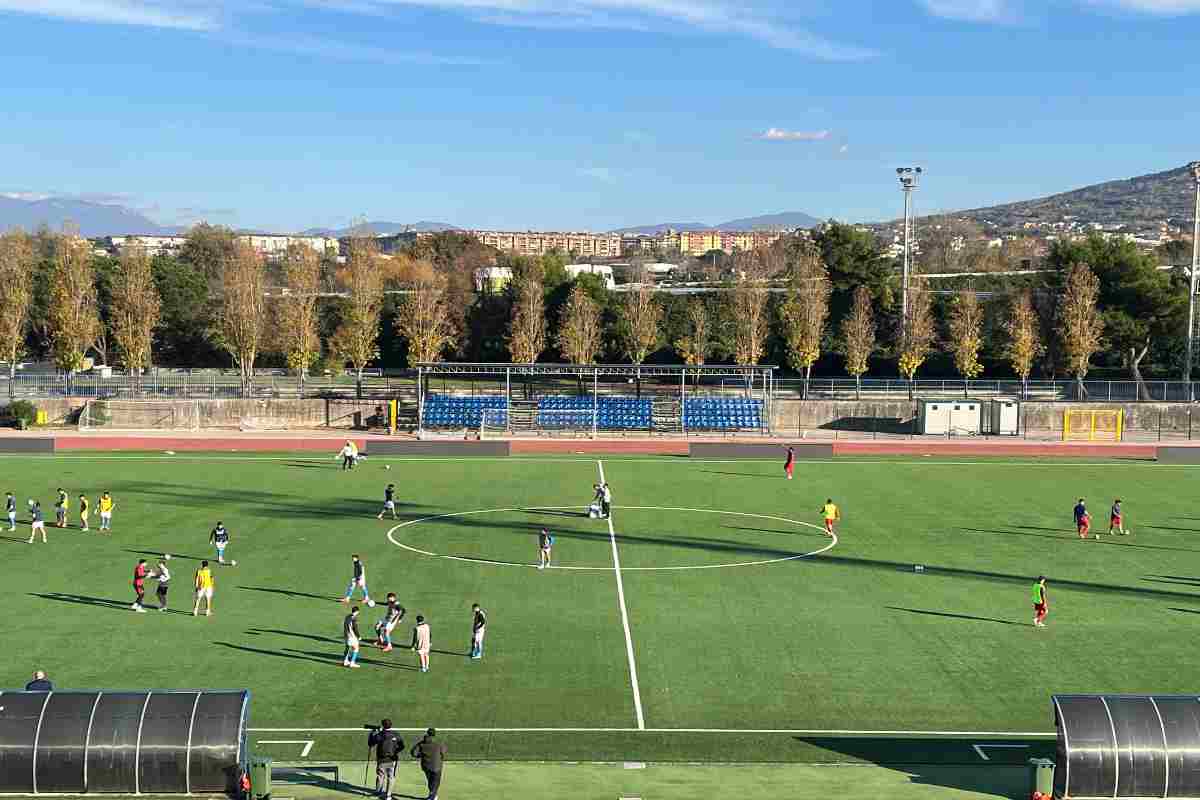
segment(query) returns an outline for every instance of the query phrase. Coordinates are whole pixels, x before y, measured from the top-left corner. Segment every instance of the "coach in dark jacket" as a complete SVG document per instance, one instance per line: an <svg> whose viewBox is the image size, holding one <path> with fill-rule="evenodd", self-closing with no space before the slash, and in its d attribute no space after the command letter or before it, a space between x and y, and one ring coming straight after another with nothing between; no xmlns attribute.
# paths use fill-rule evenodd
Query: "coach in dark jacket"
<svg viewBox="0 0 1200 800"><path fill-rule="evenodd" d="M436 800L441 780L444 759L447 752L446 746L436 739L436 730L429 727L424 737L411 749L411 757L419 760L428 784L428 800Z"/></svg>
<svg viewBox="0 0 1200 800"><path fill-rule="evenodd" d="M29 691L33 692L40 691L53 691L54 688L52 683L47 677L45 672L38 670L33 675L33 680L26 684L25 691Z"/></svg>
<svg viewBox="0 0 1200 800"><path fill-rule="evenodd" d="M392 790L398 760L405 747L405 743L393 729L391 720L386 718L381 721L380 727L371 733L369 739L369 746L375 748L376 756L376 792L382 800L389 800L392 794Z"/></svg>

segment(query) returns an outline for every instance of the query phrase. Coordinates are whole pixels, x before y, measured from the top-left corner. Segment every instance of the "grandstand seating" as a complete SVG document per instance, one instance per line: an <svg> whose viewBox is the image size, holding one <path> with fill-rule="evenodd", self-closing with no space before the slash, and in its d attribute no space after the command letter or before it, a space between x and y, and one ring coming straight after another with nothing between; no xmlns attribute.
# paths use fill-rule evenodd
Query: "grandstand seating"
<svg viewBox="0 0 1200 800"><path fill-rule="evenodd" d="M539 400L537 422L538 428L553 429L591 427L594 406L596 411L596 427L605 430L649 430L652 424L653 406L651 399L611 395L600 395L597 404L593 404L593 398L591 394L579 396L545 396Z"/></svg>
<svg viewBox="0 0 1200 800"><path fill-rule="evenodd" d="M505 396L489 395L474 395L470 396L431 394L426 397L424 409L423 424L429 428L477 428L481 423L484 410L491 410L496 412L489 415L489 421L498 424L505 424L507 412L507 402Z"/></svg>
<svg viewBox="0 0 1200 800"><path fill-rule="evenodd" d="M763 401L732 397L719 396L686 399L683 414L685 427L689 430L729 430L756 429L762 426Z"/></svg>

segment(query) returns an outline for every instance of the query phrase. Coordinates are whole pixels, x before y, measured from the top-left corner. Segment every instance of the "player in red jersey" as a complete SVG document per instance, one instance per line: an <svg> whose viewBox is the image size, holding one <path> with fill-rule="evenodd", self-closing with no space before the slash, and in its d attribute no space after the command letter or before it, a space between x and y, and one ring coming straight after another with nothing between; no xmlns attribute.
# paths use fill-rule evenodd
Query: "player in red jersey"
<svg viewBox="0 0 1200 800"><path fill-rule="evenodd" d="M792 480L793 478L794 460L795 462L794 450L792 446L787 446L787 455L784 467L785 474L788 480Z"/></svg>
<svg viewBox="0 0 1200 800"><path fill-rule="evenodd" d="M136 596L135 602L131 605L131 609L142 614L146 612L144 605L145 589L145 583L148 573L148 569L146 559L139 559L134 571L133 578L133 586Z"/></svg>
<svg viewBox="0 0 1200 800"><path fill-rule="evenodd" d="M1091 517L1085 506L1084 498L1080 498L1073 511L1078 534L1081 539L1086 539L1090 530L1090 525Z"/></svg>

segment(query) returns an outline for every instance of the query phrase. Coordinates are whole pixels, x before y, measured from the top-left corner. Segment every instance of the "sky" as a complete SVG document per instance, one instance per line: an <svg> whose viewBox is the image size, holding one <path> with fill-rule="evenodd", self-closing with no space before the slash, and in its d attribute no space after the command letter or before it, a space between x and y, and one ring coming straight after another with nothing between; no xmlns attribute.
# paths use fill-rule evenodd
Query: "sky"
<svg viewBox="0 0 1200 800"><path fill-rule="evenodd" d="M664 222L706 222L789 210L853 221L893 219L903 208L894 168L919 164L926 169L916 202L919 213L992 205L1176 167L1200 157L1200 0L318 0L0 0L0 70L6 77L0 116L0 195L71 195L128 205L162 224L209 222L284 232L369 219L406 223L428 220L475 228L601 230Z"/></svg>

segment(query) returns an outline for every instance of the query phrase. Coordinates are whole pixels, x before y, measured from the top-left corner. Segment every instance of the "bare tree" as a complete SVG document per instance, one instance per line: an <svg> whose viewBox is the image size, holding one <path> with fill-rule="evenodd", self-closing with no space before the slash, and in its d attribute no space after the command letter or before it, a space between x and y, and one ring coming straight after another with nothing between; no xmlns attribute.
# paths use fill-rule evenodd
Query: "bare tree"
<svg viewBox="0 0 1200 800"><path fill-rule="evenodd" d="M333 336L331 347L338 356L354 366L357 378L356 393L361 397L363 371L368 363L380 356L378 343L380 320L384 297L384 277L375 242L366 236L358 236L351 239L346 266L339 271L338 282L348 294L348 307L342 323Z"/></svg>
<svg viewBox="0 0 1200 800"><path fill-rule="evenodd" d="M1087 395L1082 381L1090 368L1090 359L1100 348L1104 324L1097 307L1100 288L1099 280L1087 264L1075 264L1069 268L1058 303L1058 324L1057 329L1067 370L1075 377L1079 400L1083 400Z"/></svg>
<svg viewBox="0 0 1200 800"><path fill-rule="evenodd" d="M24 232L15 231L0 236L0 354L9 366L9 397L15 396L15 377L18 361L24 353L26 332L28 326L33 292L33 281L35 254L32 241Z"/></svg>
<svg viewBox="0 0 1200 800"><path fill-rule="evenodd" d="M82 369L88 351L94 344L101 327L96 300L96 274L92 261L91 246L86 240L73 236L63 235L56 240L53 268L49 280L49 302L48 319L52 353L56 365L69 374Z"/></svg>
<svg viewBox="0 0 1200 800"><path fill-rule="evenodd" d="M221 266L221 305L219 317L219 339L222 347L229 352L239 370L242 395L252 395L255 363L265 338L268 320L265 293L265 271L261 256L246 242L237 242Z"/></svg>
<svg viewBox="0 0 1200 800"><path fill-rule="evenodd" d="M926 271L932 273L952 273L966 270L979 248L983 230L975 223L966 219L949 216L935 216L922 221L920 240L920 262Z"/></svg>
<svg viewBox="0 0 1200 800"><path fill-rule="evenodd" d="M969 288L960 291L954 298L949 321L949 329L954 360L957 369L966 381L978 376L983 370L979 355L982 345L983 308L975 292ZM964 382L964 397L969 392Z"/></svg>
<svg viewBox="0 0 1200 800"><path fill-rule="evenodd" d="M803 398L807 399L812 366L820 358L822 340L829 311L829 301L832 291L832 286L827 269L818 252L807 246L793 268L787 298L778 310L784 336L789 364L795 370L804 372Z"/></svg>
<svg viewBox="0 0 1200 800"><path fill-rule="evenodd" d="M746 366L757 364L764 354L766 339L769 331L768 316L768 304L769 296L764 278L768 269L774 267L773 259L764 259L765 253L756 252L738 260L737 275L732 297L733 315L733 352L735 364ZM753 377L747 374L747 391Z"/></svg>
<svg viewBox="0 0 1200 800"><path fill-rule="evenodd" d="M285 253L282 266L286 292L276 303L279 347L286 359L287 366L299 374L302 396L308 372L320 357L321 347L319 324L318 301L322 277L322 255L306 245L292 244Z"/></svg>
<svg viewBox="0 0 1200 800"><path fill-rule="evenodd" d="M556 345L572 364L592 364L602 345L602 330L599 310L582 285L577 283L573 288L563 309L559 328L556 337Z"/></svg>
<svg viewBox="0 0 1200 800"><path fill-rule="evenodd" d="M141 378L145 369L151 366L154 335L161 316L161 299L154 279L151 260L145 249L139 246L122 248L120 255L120 267L112 292L111 322L114 340L127 368L135 377L137 391L141 391Z"/></svg>
<svg viewBox="0 0 1200 800"><path fill-rule="evenodd" d="M624 351L633 365L641 365L658 344L663 313L662 308L655 299L653 278L643 266L638 266L632 276L634 285L625 295L620 311L619 335ZM636 392L640 398L641 389L641 375L638 371Z"/></svg>
<svg viewBox="0 0 1200 800"><path fill-rule="evenodd" d="M699 297L693 297L688 303L686 313L686 335L677 340L673 345L687 366L703 366L712 348L710 325L708 310L703 300ZM699 375L695 379L699 385Z"/></svg>
<svg viewBox="0 0 1200 800"><path fill-rule="evenodd" d="M508 343L512 362L519 364L534 364L546 348L546 329L544 289L541 262L537 261L528 264L512 277L512 306L508 337Z"/></svg>
<svg viewBox="0 0 1200 800"><path fill-rule="evenodd" d="M913 399L915 374L933 349L935 338L935 327L932 309L932 296L929 290L928 279L915 267L910 273L908 314L907 323L901 330L899 354L899 370L909 382L909 400Z"/></svg>
<svg viewBox="0 0 1200 800"><path fill-rule="evenodd" d="M407 340L410 362L427 363L438 361L451 341L453 328L451 323L446 295L447 281L446 277L435 272L432 264L423 261L414 263L408 283L410 291L399 308L398 323L399 332Z"/></svg>
<svg viewBox="0 0 1200 800"><path fill-rule="evenodd" d="M861 399L861 376L868 371L870 358L876 348L876 326L873 313L871 292L866 286L860 286L854 292L852 310L843 320L841 329L847 372L856 378L856 399Z"/></svg>
<svg viewBox="0 0 1200 800"><path fill-rule="evenodd" d="M1010 305L1008 318L1003 325L1008 336L1004 349L1004 356L1009 362L1014 372L1022 379L1022 398L1028 396L1028 380L1037 358L1045 352L1040 333L1041 324L1033 303L1030 291L1024 290L1013 297Z"/></svg>

